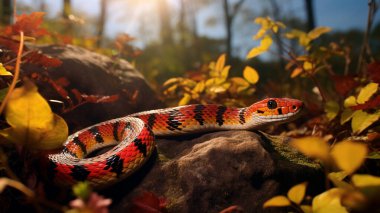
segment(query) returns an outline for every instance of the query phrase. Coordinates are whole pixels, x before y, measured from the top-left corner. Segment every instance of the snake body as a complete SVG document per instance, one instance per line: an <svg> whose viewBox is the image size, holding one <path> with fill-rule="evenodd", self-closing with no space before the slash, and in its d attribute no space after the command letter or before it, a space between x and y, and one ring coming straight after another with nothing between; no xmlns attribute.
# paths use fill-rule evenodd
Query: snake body
<svg viewBox="0 0 380 213"><path fill-rule="evenodd" d="M124 117L103 122L81 130L71 135L64 144L64 148L59 154L52 154L48 156L49 162L48 170L53 180L59 184L70 185L80 181L87 181L92 185L97 187L112 184L128 176L137 170L147 161L154 149L154 136L179 135L210 131L236 129L256 129L266 125L281 123L293 120L302 108L303 104L300 100L285 98L268 98L244 108L235 108L212 104L205 105L199 104L147 111L133 114ZM108 146L114 146L105 153L92 157L87 157L92 151Z"/></svg>

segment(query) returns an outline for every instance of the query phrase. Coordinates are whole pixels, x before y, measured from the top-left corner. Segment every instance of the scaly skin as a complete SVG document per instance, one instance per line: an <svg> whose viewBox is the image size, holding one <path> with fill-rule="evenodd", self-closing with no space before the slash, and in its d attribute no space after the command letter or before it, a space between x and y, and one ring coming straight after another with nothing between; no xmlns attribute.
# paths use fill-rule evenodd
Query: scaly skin
<svg viewBox="0 0 380 213"><path fill-rule="evenodd" d="M102 187L114 183L138 170L147 160L154 150L154 135L159 136L177 135L211 131L235 129L256 129L266 125L282 123L295 119L303 107L303 103L299 100L284 98L268 98L257 102L246 108L235 108L212 104L208 105L191 105L141 112L124 117L103 122L84 129L71 135L65 143L63 151L58 154L49 155L49 173L56 182L66 185L70 185L80 181L87 181L95 187ZM89 153L100 148L115 145L112 149L102 154L93 157L85 158Z"/></svg>

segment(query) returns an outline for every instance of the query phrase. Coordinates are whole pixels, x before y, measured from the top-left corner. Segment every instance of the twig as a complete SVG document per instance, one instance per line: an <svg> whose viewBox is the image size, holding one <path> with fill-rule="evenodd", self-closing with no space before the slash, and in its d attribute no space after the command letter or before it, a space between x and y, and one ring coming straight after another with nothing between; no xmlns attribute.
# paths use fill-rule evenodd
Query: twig
<svg viewBox="0 0 380 213"><path fill-rule="evenodd" d="M371 29L375 13L376 13L376 2L373 0L368 0L369 11L368 14L366 32L365 30L363 42L358 60L358 64L356 72L359 74L362 69L364 57L365 57L366 53L370 52L368 43L369 41L369 36Z"/></svg>
<svg viewBox="0 0 380 213"><path fill-rule="evenodd" d="M20 43L17 55L15 70L14 77L7 93L2 102L0 106L0 113L1 115L3 111L9 98L15 87L18 79L19 77L20 72L21 56L23 51L24 41L24 35L23 31L20 31Z"/></svg>

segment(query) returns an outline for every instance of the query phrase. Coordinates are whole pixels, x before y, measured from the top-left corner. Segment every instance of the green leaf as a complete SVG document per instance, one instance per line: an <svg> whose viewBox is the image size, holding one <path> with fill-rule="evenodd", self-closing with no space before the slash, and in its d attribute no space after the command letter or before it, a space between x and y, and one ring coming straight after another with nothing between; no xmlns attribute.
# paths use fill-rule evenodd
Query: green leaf
<svg viewBox="0 0 380 213"><path fill-rule="evenodd" d="M361 90L359 94L357 99L357 103L362 104L363 104L370 99L373 94L378 90L378 84L376 83L369 83L363 88Z"/></svg>
<svg viewBox="0 0 380 213"><path fill-rule="evenodd" d="M352 121L351 125L352 129L355 134L359 134L368 127L379 119L380 115L379 113L371 114L368 113L362 110L358 110L354 112L352 116Z"/></svg>
<svg viewBox="0 0 380 213"><path fill-rule="evenodd" d="M290 206L291 204L291 203L287 197L280 195L282 196L276 196L270 199L263 204L264 209L265 208L270 207L281 207Z"/></svg>
<svg viewBox="0 0 380 213"><path fill-rule="evenodd" d="M0 89L0 102L2 102L5 97L7 93L9 88L3 88L5 89Z"/></svg>
<svg viewBox="0 0 380 213"><path fill-rule="evenodd" d="M297 204L300 204L302 201L305 195L307 184L308 183L305 182L298 184L294 186L288 191L287 195L290 200Z"/></svg>
<svg viewBox="0 0 380 213"><path fill-rule="evenodd" d="M2 63L0 63L0 76L12 76L12 73L6 70Z"/></svg>
<svg viewBox="0 0 380 213"><path fill-rule="evenodd" d="M75 196L82 199L82 200L86 200L88 199L91 192L91 189L88 183L89 182L80 182L76 184L72 187L73 192Z"/></svg>
<svg viewBox="0 0 380 213"><path fill-rule="evenodd" d="M352 110L348 108L346 109L342 112L340 120L340 124L342 125L350 120L351 120L351 119L353 115L354 111L352 111Z"/></svg>
<svg viewBox="0 0 380 213"><path fill-rule="evenodd" d="M325 109L326 115L329 121L333 120L337 115L340 109L339 104L337 102L333 101L328 101L325 106Z"/></svg>
<svg viewBox="0 0 380 213"><path fill-rule="evenodd" d="M380 158L380 152L378 151L374 151L370 153L369 153L367 157L369 159L375 159L379 160Z"/></svg>
<svg viewBox="0 0 380 213"><path fill-rule="evenodd" d="M312 202L312 207L313 213L348 213L348 212L345 207L342 206L340 200L343 194L343 190L337 188L333 188L320 194L315 197L314 198Z"/></svg>
<svg viewBox="0 0 380 213"><path fill-rule="evenodd" d="M367 146L364 144L353 142L348 140L337 143L331 150L331 155L338 167L349 174L353 173L356 169L357 170L364 161L368 151Z"/></svg>
<svg viewBox="0 0 380 213"><path fill-rule="evenodd" d="M246 66L244 69L243 73L243 77L250 83L252 84L256 84L258 82L259 78L258 72L253 68L249 66Z"/></svg>

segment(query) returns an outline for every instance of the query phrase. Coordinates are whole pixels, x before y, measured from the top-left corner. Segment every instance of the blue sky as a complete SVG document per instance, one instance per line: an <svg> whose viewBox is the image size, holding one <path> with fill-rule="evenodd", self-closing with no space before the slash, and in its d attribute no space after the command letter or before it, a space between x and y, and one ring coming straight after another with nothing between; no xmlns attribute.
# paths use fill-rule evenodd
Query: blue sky
<svg viewBox="0 0 380 213"><path fill-rule="evenodd" d="M136 45L141 47L145 43L154 39L159 25L151 23L157 20L157 12L154 12L157 0L128 0L110 0L108 11L109 16L106 26L106 34L112 38L118 33L125 32L139 38ZM328 26L335 30L360 29L364 29L366 25L368 6L368 0L314 0L315 17L317 26ZM197 21L199 34L222 39L225 35L225 31L223 27L223 18L218 18L217 24L211 27L206 25L204 20L211 16L216 16L220 15L222 10L221 4L217 4L197 12L198 16ZM251 36L257 31L258 27L251 22L242 26L234 26L235 37L233 43L237 52L244 52L248 51L246 44L250 42L255 46L255 42L251 40ZM304 0L279 0L280 5L284 15L290 14L302 18L306 17L304 6ZM91 16L95 17L99 14L100 6L100 0L71 0L74 8ZM49 9L48 17L57 17L61 11L63 0L20 0L18 2L24 3L32 7L44 1ZM249 7L253 9L252 21L255 16L261 15L262 11L269 7L268 1L262 0L246 0L243 7ZM174 8L178 7L178 0L168 0L170 6ZM380 20L379 13L375 18L376 23ZM133 2L127 4L125 2ZM177 17L173 16L174 20Z"/></svg>

